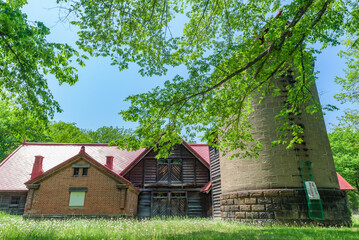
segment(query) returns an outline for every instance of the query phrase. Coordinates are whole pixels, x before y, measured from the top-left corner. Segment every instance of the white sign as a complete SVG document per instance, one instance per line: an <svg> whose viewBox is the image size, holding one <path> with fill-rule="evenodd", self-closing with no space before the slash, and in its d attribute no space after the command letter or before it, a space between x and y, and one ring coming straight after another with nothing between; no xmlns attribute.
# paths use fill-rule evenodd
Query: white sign
<svg viewBox="0 0 359 240"><path fill-rule="evenodd" d="M317 189L315 182L311 181L306 181L305 184L307 190L307 194L308 194L310 200L320 200L320 196Z"/></svg>

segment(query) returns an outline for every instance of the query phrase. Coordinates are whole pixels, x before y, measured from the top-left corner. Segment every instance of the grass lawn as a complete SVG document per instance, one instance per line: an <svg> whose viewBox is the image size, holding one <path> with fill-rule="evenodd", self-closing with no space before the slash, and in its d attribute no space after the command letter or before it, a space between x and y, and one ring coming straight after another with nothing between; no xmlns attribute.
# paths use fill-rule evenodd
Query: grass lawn
<svg viewBox="0 0 359 240"><path fill-rule="evenodd" d="M359 216L353 217L354 226L351 228L333 228L307 227L264 226L260 226L206 219L179 219L161 220L157 219L147 220L103 220L99 219L95 220L78 219L64 220L43 220L39 221L31 220L25 220L20 216L12 216L4 213L0 213L0 239L204 239L208 240L213 239L326 239L359 239Z"/></svg>

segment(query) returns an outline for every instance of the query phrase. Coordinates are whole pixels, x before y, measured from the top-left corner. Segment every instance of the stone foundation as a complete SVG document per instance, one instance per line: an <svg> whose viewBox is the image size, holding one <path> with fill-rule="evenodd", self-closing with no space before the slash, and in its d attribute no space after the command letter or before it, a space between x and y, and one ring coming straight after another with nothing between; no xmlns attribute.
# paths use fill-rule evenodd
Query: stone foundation
<svg viewBox="0 0 359 240"><path fill-rule="evenodd" d="M241 191L223 194L221 196L221 218L225 220L234 220L244 222L267 223L297 224L301 225L306 224L312 224L324 226L351 226L351 221L350 214L348 210L348 202L345 192L335 189L318 189L322 202L325 220L313 220L309 219L307 202L304 189L268 189L266 190L261 190Z"/></svg>

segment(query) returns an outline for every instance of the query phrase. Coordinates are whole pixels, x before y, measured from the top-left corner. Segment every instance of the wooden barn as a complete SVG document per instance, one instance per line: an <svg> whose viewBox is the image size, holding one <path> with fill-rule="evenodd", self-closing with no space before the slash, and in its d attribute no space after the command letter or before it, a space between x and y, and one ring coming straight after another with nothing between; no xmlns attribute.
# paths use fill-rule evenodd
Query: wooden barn
<svg viewBox="0 0 359 240"><path fill-rule="evenodd" d="M120 174L127 179L135 186L141 190L138 202L138 217L145 217L177 216L182 217L186 216L191 217L207 217L211 216L211 195L206 187L210 184L210 176L208 159L207 157L208 153L202 152L205 148L208 152L208 146L201 144L197 144L189 145L185 143L175 146L173 154L166 159L155 159L155 152L151 149L145 152L141 155ZM202 155L195 151L196 149L201 151Z"/></svg>

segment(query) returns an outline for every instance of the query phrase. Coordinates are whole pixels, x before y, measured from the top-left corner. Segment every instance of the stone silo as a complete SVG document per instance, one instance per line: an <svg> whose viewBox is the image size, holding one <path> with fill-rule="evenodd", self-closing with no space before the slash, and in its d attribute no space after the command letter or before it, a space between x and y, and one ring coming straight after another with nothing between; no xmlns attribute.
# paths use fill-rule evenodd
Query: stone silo
<svg viewBox="0 0 359 240"><path fill-rule="evenodd" d="M304 141L287 150L285 145L271 146L271 142L278 139L279 133L277 132L278 120L274 118L284 106L287 93L283 87L294 82L293 76L289 73L276 81L282 89L281 97L266 96L260 104L254 106L255 111L251 114L250 118L253 125L253 135L256 140L261 140L263 147L260 151L259 158L237 158L230 160L226 158L231 154L224 156L220 154L219 159L211 158L211 164L220 161L220 167L213 170L220 171L221 181L220 209L222 219L236 220L248 222L256 221L261 222L304 223L313 222L324 225L349 225L351 221L347 206L347 199L345 193L340 190L324 121L320 113L312 115L304 113L289 118L304 128L304 132L301 136ZM308 200L303 185L303 175L306 171L313 179L319 192L320 200ZM311 90L314 98L319 101L316 85ZM309 168L300 170L299 162L306 163ZM322 219L316 220L322 208ZM322 206L316 205L320 201ZM218 204L213 208L219 208ZM313 218L313 212L317 211ZM218 174L214 172L212 176Z"/></svg>

